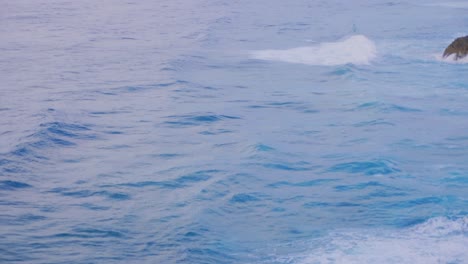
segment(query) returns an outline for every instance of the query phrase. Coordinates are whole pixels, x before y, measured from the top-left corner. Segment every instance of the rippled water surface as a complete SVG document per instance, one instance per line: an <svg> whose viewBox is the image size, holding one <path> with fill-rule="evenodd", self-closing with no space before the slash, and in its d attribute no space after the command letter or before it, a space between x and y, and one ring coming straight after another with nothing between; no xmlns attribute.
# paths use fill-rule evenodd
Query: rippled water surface
<svg viewBox="0 0 468 264"><path fill-rule="evenodd" d="M468 63L440 59L441 52L456 37L466 35L468 7L464 1L247 1L207 0L185 1L101 1L21 0L4 2L0 12L0 236L0 263L468 263Z"/></svg>

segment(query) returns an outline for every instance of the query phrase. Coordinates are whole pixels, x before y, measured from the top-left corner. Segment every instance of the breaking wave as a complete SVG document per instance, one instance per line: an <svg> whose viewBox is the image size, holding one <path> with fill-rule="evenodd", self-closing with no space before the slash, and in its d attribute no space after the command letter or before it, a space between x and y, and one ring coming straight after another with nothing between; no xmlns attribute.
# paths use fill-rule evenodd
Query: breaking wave
<svg viewBox="0 0 468 264"><path fill-rule="evenodd" d="M376 47L373 41L362 35L354 35L340 41L334 42L326 42L313 46L301 47L283 50L260 50L252 52L252 57L256 59L264 60L288 62L289 63L298 63L312 65L316 65L331 66L348 64L363 65L368 64L376 57L377 51Z"/></svg>
<svg viewBox="0 0 468 264"><path fill-rule="evenodd" d="M439 55L434 55L436 59L437 60L443 62L457 64L468 64L468 56L465 57L457 60L455 60L455 54L445 57L441 56L443 55L437 54Z"/></svg>

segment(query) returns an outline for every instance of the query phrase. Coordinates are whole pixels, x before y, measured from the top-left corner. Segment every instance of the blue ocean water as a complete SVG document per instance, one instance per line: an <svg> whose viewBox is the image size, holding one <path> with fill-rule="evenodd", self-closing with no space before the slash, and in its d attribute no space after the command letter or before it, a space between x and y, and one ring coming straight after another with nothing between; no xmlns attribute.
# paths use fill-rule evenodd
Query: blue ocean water
<svg viewBox="0 0 468 264"><path fill-rule="evenodd" d="M468 263L468 63L440 59L441 52L455 38L466 34L468 4L464 1L310 1L180 0L102 1L22 0L4 2L0 11L0 198L0 263Z"/></svg>

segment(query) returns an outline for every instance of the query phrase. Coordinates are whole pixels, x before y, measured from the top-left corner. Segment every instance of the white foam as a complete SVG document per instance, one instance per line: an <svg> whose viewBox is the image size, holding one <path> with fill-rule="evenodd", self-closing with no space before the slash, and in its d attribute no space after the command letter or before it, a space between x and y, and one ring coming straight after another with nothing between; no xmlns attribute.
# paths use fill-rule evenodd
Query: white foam
<svg viewBox="0 0 468 264"><path fill-rule="evenodd" d="M301 47L284 50L261 50L252 52L252 57L256 59L265 60L280 61L292 63L298 63L312 65L323 65L328 66L348 64L354 64L358 65L363 64L369 64L376 56L377 50L375 44L365 36L361 35L354 35L352 36L337 42L330 42L318 44L313 46Z"/></svg>
<svg viewBox="0 0 468 264"><path fill-rule="evenodd" d="M382 231L381 233L371 232L365 230L340 232L330 234L325 240L318 243L320 246L311 250L308 255L296 259L295 263L301 263L305 264L314 263L408 263L416 264L421 263L427 264L438 263L468 263L468 217L452 220L442 217L438 217L430 220L414 227L398 231Z"/></svg>
<svg viewBox="0 0 468 264"><path fill-rule="evenodd" d="M468 62L468 56L465 57L457 60L455 60L455 54L449 55L451 56L444 57L440 54L439 54L434 55L434 56L436 60L448 63L459 64L467 64Z"/></svg>

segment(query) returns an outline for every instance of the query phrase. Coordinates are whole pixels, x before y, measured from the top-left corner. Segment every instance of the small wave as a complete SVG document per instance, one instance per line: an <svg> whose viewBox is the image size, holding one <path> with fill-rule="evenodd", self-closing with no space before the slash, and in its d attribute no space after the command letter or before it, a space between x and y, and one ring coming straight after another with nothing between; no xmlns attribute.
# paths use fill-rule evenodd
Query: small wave
<svg viewBox="0 0 468 264"><path fill-rule="evenodd" d="M166 118L171 119L163 123L170 125L183 127L186 126L192 126L203 125L218 122L224 120L228 120L241 119L240 117L234 116L223 115L205 114L207 115L199 114L193 114L189 115L179 115L169 116Z"/></svg>
<svg viewBox="0 0 468 264"><path fill-rule="evenodd" d="M328 183L337 181L337 179L315 179L317 180L312 180L299 182L281 181L277 182L267 185L267 187L274 188L278 188L283 186L302 187L310 187L323 185Z"/></svg>
<svg viewBox="0 0 468 264"><path fill-rule="evenodd" d="M427 6L446 7L444 8L458 8L463 9L468 8L468 3L465 1L461 1L459 2L450 2L434 3L424 4Z"/></svg>
<svg viewBox="0 0 468 264"><path fill-rule="evenodd" d="M122 186L139 188L150 187L159 187L163 189L173 189L189 187L195 184L207 181L211 179L215 174L221 172L217 170L205 170L203 171L199 171L189 174L183 175L177 178L172 180L162 181L152 181L134 182L119 184Z"/></svg>
<svg viewBox="0 0 468 264"><path fill-rule="evenodd" d="M46 151L47 149L76 147L80 140L95 140L99 138L88 126L79 124L60 122L41 123L36 132L33 133L24 138L24 142L17 144L13 150L5 154L6 159L0 158L0 170L7 170L11 173L16 172L23 172L25 163L20 165L21 161L29 163L34 162L44 163L49 159L48 155L51 151Z"/></svg>
<svg viewBox="0 0 468 264"><path fill-rule="evenodd" d="M246 203L260 201L260 198L256 197L258 196L254 194L245 193L241 193L233 196L230 201L232 203Z"/></svg>
<svg viewBox="0 0 468 264"><path fill-rule="evenodd" d="M468 258L468 252L465 247L468 242L468 217L464 217L456 219L451 219L444 217L435 217L415 226L397 231L387 231L371 232L368 230L362 230L335 232L330 234L313 244L317 245L311 251L312 253L292 258L294 263L411 263L423 263L427 264L436 263L465 263Z"/></svg>
<svg viewBox="0 0 468 264"><path fill-rule="evenodd" d="M293 163L283 162L279 162L277 163L262 163L261 165L266 168L277 170L290 171L307 171L312 169L316 167L310 166L311 165L307 162L297 162Z"/></svg>
<svg viewBox="0 0 468 264"><path fill-rule="evenodd" d="M27 188L33 187L32 186L26 183L16 181L6 180L2 180L4 181L0 181L0 190L13 190Z"/></svg>
<svg viewBox="0 0 468 264"><path fill-rule="evenodd" d="M92 228L75 228L69 232L65 233L58 233L52 236L52 237L59 238L82 238L86 239L107 238L125 238L126 234L123 232L112 230L104 230Z"/></svg>
<svg viewBox="0 0 468 264"><path fill-rule="evenodd" d="M337 164L332 167L328 169L328 172L332 172L334 173L339 172L343 172L355 174L362 174L370 176L377 175L385 175L400 172L400 169L398 169L393 161L385 160L371 160L373 161L353 162L343 163Z"/></svg>
<svg viewBox="0 0 468 264"><path fill-rule="evenodd" d="M375 119L373 120L365 121L354 124L352 125L355 127L368 127L385 125L386 126L395 126L395 124L391 122L389 122L384 119Z"/></svg>
<svg viewBox="0 0 468 264"><path fill-rule="evenodd" d="M56 188L50 191L52 193L57 193L67 197L81 198L85 198L99 196L114 200L128 200L132 197L131 196L125 193L115 192L104 191L84 190L73 190L66 188Z"/></svg>
<svg viewBox="0 0 468 264"><path fill-rule="evenodd" d="M371 101L373 102L367 102L359 105L353 109L352 110L352 111L365 110L370 110L370 109L374 110L374 109L378 111L383 113L400 112L407 112L405 113L414 112L421 112L421 110L416 108L409 107L395 104L391 104L375 101Z"/></svg>
<svg viewBox="0 0 468 264"><path fill-rule="evenodd" d="M335 42L328 42L313 46L293 48L294 49L280 50L261 50L252 52L252 57L256 59L265 60L280 61L292 63L298 63L312 65L334 66L335 65L354 64L358 65L369 64L376 56L377 51L374 43L366 37L362 35L354 35L343 40Z"/></svg>

